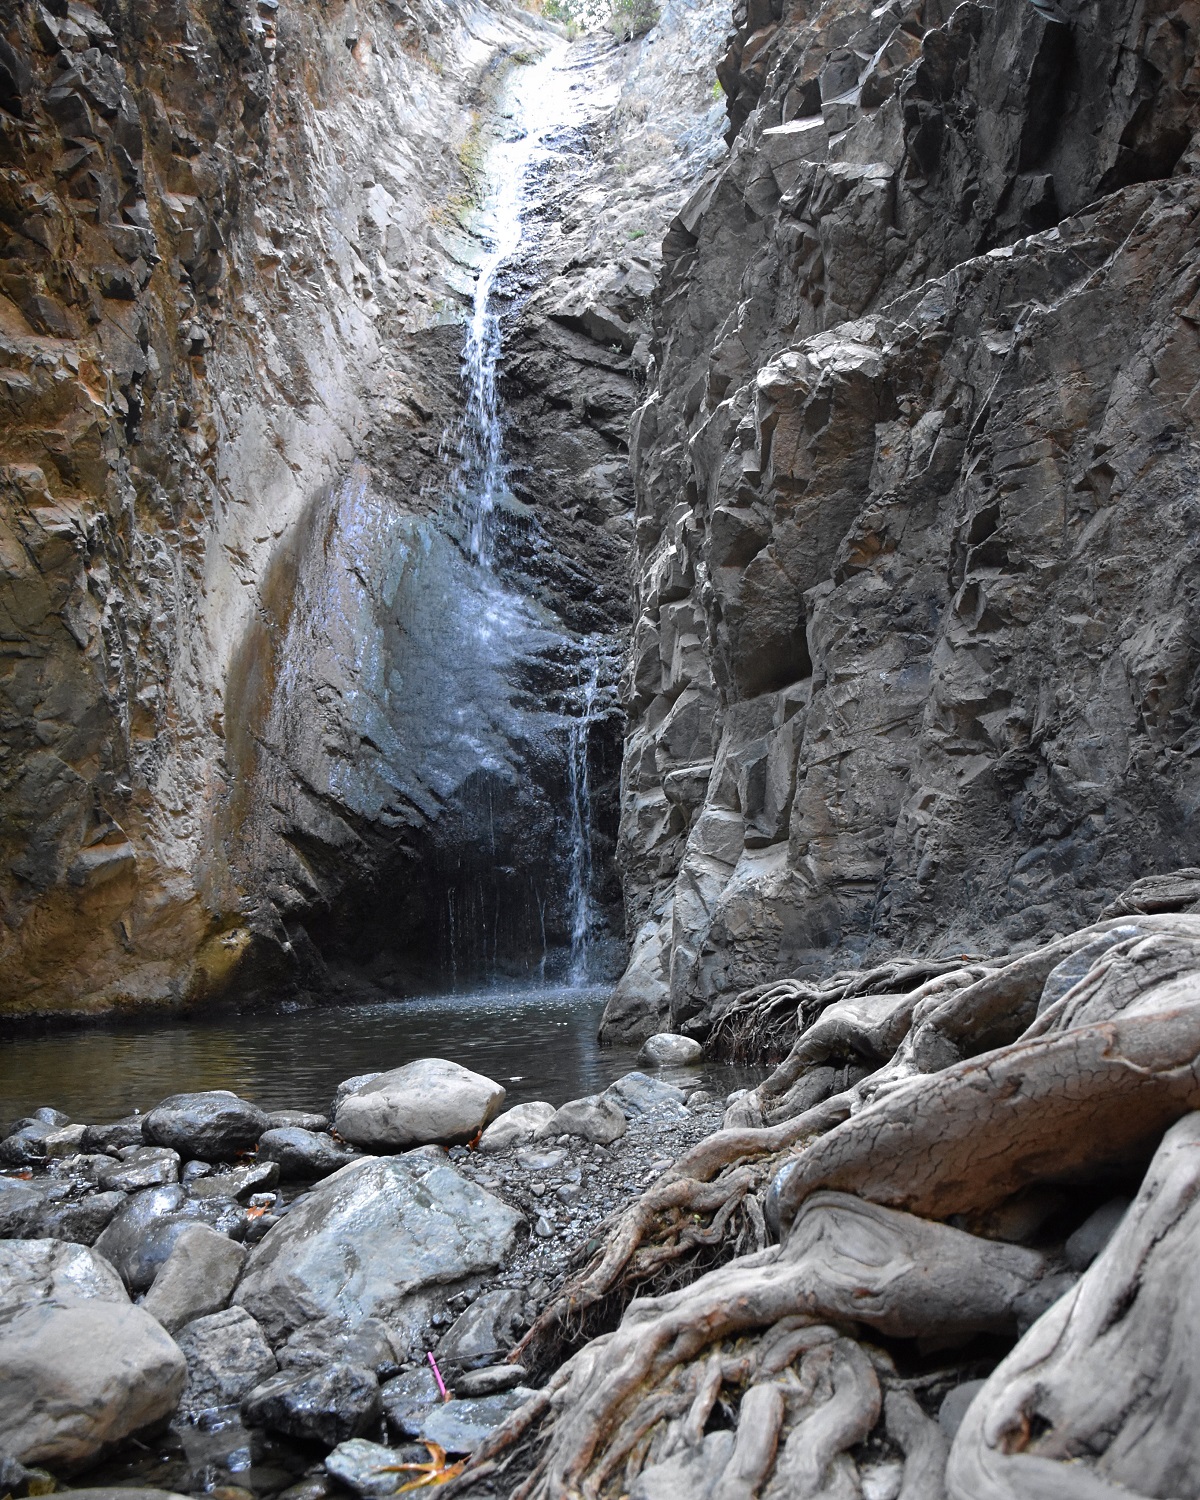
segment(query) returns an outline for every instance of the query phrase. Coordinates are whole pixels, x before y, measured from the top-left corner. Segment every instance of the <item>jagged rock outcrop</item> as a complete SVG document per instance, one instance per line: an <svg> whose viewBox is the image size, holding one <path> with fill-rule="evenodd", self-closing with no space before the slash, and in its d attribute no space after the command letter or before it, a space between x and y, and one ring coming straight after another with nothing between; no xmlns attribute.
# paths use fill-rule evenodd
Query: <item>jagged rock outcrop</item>
<svg viewBox="0 0 1200 1500"><path fill-rule="evenodd" d="M891 953L1007 948L1090 919L1130 879L1196 860L1194 519L1197 188L1191 142L1199 98L1192 13L1171 7L936 4L774 6L742 3L720 76L730 99L730 155L670 227L657 299L652 388L636 419L631 453L637 489L637 618L630 666L621 843L634 952L608 1019L613 1034L710 1023L727 995L784 973L817 974Z"/></svg>
<svg viewBox="0 0 1200 1500"><path fill-rule="evenodd" d="M489 131L510 79L557 35L518 6L451 0L341 0L333 6L169 0L148 7L21 0L0 26L0 334L3 363L4 771L0 1011L46 1013L197 1000L228 990L322 986L322 948L354 947L360 917L391 943L434 942L455 864L503 790L518 811L491 822L512 853L496 880L522 886L520 867L544 860L563 747L538 743L518 711L496 710L461 745L447 747L445 681L462 663L461 643L442 624L444 594L461 586L461 550L434 514L446 495L461 404L461 324L480 250L472 221ZM547 607L581 635L618 629L626 607L619 582L631 497L623 477L625 419L636 398L630 358L587 309L644 319L656 252L634 265L623 218L598 235L590 208L578 237L531 258L579 262L558 287L570 349L522 345L518 505L502 570L530 592L529 631L543 629ZM655 245L712 143L714 102L706 91L721 22L715 4L660 29L659 48L584 45L582 81L599 87L559 192L579 192L590 171L620 177L625 138L656 156L655 173L626 193ZM644 124L658 57L680 74L661 140ZM555 645L504 690L529 699L572 664ZM619 719L610 711L593 748L595 779L615 784ZM618 117L622 87L642 70L640 119ZM462 689L501 702L489 662ZM596 819L596 866L615 842L615 820ZM510 293L523 303L533 270L515 269ZM521 886L525 927L544 915ZM605 900L619 932L619 900L611 878ZM606 396L583 411L602 366ZM487 924L460 909L463 930L482 933Z"/></svg>

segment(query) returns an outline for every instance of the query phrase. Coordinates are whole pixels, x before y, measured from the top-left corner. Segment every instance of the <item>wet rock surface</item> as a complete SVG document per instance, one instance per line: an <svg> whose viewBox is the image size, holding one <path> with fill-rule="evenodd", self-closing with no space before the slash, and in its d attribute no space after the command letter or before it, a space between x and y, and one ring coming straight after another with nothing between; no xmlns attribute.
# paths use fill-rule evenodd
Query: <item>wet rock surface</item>
<svg viewBox="0 0 1200 1500"><path fill-rule="evenodd" d="M1114 60L1157 55L1157 26L1124 2L1045 13L1015 2L972 11L924 6L880 10L841 1L800 7L740 6L720 79L730 95L728 153L669 228L655 306L653 379L633 427L632 465L637 492L637 618L624 691L628 712L621 841L633 952L608 1020L611 1035L633 1037L669 1026L704 1033L732 993L785 974L818 974L895 953L998 951L1079 926L1134 878L1196 860L1196 824L1169 811L1192 797L1191 614L1192 528L1184 474L1194 462L1189 275L1195 256L1192 85L1165 57L1141 95ZM1169 55L1188 55L1192 23L1177 12Z"/></svg>
<svg viewBox="0 0 1200 1500"><path fill-rule="evenodd" d="M343 1096L335 1111L334 1127L342 1138L359 1147L397 1150L428 1143L463 1144L482 1134L506 1098L504 1087L453 1062L430 1057L374 1077Z"/></svg>

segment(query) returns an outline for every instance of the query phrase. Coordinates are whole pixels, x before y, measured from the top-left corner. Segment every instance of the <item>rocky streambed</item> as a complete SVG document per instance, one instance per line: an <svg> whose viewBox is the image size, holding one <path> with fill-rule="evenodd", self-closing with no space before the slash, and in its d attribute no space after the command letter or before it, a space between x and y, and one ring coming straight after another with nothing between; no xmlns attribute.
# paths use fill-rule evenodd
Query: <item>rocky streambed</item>
<svg viewBox="0 0 1200 1500"><path fill-rule="evenodd" d="M453 1062L431 1059L343 1082L325 1115L299 1110L268 1112L223 1089L173 1095L148 1112L88 1125L47 1107L11 1124L0 1150L0 1488L16 1497L60 1487L139 1485L185 1493L286 1495L301 1500L341 1493L391 1494L415 1474L392 1466L466 1455L528 1396L539 1371L504 1359L575 1265L601 1245L607 1218L645 1190L682 1151L719 1126L727 1101L706 1089L696 1042L654 1038L642 1052L645 1070L626 1074L601 1093L564 1103L528 1102L503 1111L504 1087Z"/></svg>

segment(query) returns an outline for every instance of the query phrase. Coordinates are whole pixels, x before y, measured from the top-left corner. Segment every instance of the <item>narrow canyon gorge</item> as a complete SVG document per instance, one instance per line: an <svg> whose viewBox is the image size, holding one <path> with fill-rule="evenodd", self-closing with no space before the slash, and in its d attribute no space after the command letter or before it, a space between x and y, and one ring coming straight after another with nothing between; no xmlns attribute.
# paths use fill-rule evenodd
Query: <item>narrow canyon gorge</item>
<svg viewBox="0 0 1200 1500"><path fill-rule="evenodd" d="M1190 1316L1200 1217L1200 8L1171 0L381 0L0 0L0 1500L68 1491L83 1500L376 1500L418 1488L485 1500L1200 1500L1200 1343Z"/></svg>

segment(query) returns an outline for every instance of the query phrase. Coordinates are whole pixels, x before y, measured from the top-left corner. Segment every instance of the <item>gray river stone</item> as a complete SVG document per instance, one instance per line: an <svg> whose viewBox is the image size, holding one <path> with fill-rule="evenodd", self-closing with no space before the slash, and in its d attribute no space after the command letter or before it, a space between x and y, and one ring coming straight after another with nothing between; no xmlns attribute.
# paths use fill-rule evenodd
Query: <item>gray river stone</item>
<svg viewBox="0 0 1200 1500"><path fill-rule="evenodd" d="M127 1148L121 1154L120 1158L98 1172L97 1179L98 1186L107 1191L131 1192L176 1182L179 1178L180 1158L179 1153L168 1147L144 1146Z"/></svg>
<svg viewBox="0 0 1200 1500"><path fill-rule="evenodd" d="M381 1410L379 1385L373 1370L341 1361L311 1369L287 1370L260 1385L246 1396L241 1408L242 1419L249 1425L262 1427L284 1436L331 1446L356 1437L377 1423Z"/></svg>
<svg viewBox="0 0 1200 1500"><path fill-rule="evenodd" d="M42 1194L28 1183L19 1179L0 1176L0 1238L20 1238L34 1233L37 1219L42 1207L43 1199Z"/></svg>
<svg viewBox="0 0 1200 1500"><path fill-rule="evenodd" d="M257 1161L250 1164L197 1178L189 1186L190 1195L198 1199L230 1199L244 1202L255 1193L271 1189L278 1183L280 1175L279 1164L273 1161Z"/></svg>
<svg viewBox="0 0 1200 1500"><path fill-rule="evenodd" d="M485 1154L501 1151L518 1140L532 1137L554 1117L555 1107L547 1102L537 1101L518 1105L495 1118L483 1133L477 1149Z"/></svg>
<svg viewBox="0 0 1200 1500"><path fill-rule="evenodd" d="M104 1152L112 1148L118 1149L144 1143L145 1139L143 1132L145 1115L135 1114L107 1124L87 1125L81 1141L81 1149L85 1152Z"/></svg>
<svg viewBox="0 0 1200 1500"><path fill-rule="evenodd" d="M488 1366L469 1371L456 1379L453 1387L455 1396L463 1399L490 1396L508 1391L524 1383L528 1376L528 1370L522 1365L508 1363Z"/></svg>
<svg viewBox="0 0 1200 1500"><path fill-rule="evenodd" d="M432 1369L426 1364L404 1372L384 1384L381 1391L381 1399L391 1435L397 1439L411 1439L419 1436L421 1423L426 1411L442 1399Z"/></svg>
<svg viewBox="0 0 1200 1500"><path fill-rule="evenodd" d="M172 1413L184 1384L186 1365L178 1347L151 1316L131 1303L118 1275L102 1258L86 1248L50 1240L0 1241L0 1450L23 1463L73 1464L94 1458L105 1447Z"/></svg>
<svg viewBox="0 0 1200 1500"><path fill-rule="evenodd" d="M201 1201L189 1197L181 1185L173 1184L142 1191L129 1198L96 1242L96 1248L118 1271L131 1291L140 1292L148 1289L180 1236L191 1223L206 1223L213 1228L240 1238L245 1233L246 1221L244 1212L226 1200Z"/></svg>
<svg viewBox="0 0 1200 1500"><path fill-rule="evenodd" d="M195 1420L202 1412L234 1406L277 1370L277 1363L258 1323L241 1307L231 1307L191 1321L177 1333L176 1341L187 1360L187 1381L180 1404L180 1414Z"/></svg>
<svg viewBox="0 0 1200 1500"><path fill-rule="evenodd" d="M499 1288L482 1293L456 1320L436 1346L435 1355L443 1369L452 1366L465 1370L495 1363L515 1342L523 1322L525 1303L524 1293L514 1288Z"/></svg>
<svg viewBox="0 0 1200 1500"><path fill-rule="evenodd" d="M360 1438L355 1438L339 1444L325 1459L325 1469L331 1477L357 1494L374 1500L378 1497L390 1496L413 1477L410 1473L389 1472L404 1458L401 1454L380 1444Z"/></svg>
<svg viewBox="0 0 1200 1500"><path fill-rule="evenodd" d="M115 1190L65 1200L44 1202L36 1220L36 1236L66 1241L89 1246L94 1245L101 1234L126 1201L125 1193Z"/></svg>
<svg viewBox="0 0 1200 1500"><path fill-rule="evenodd" d="M371 1369L385 1378L397 1369L396 1355L387 1326L376 1318L365 1318L349 1327L334 1318L306 1325L295 1332L276 1353L281 1367L306 1369L337 1361Z"/></svg>
<svg viewBox="0 0 1200 1500"><path fill-rule="evenodd" d="M296 1128L315 1133L328 1132L332 1120L326 1115L300 1110L286 1109L267 1113L268 1128L272 1130Z"/></svg>
<svg viewBox="0 0 1200 1500"><path fill-rule="evenodd" d="M428 1143L464 1144L485 1128L497 1113L505 1098L505 1089L498 1083L446 1059L422 1058L368 1080L342 1099L335 1114L335 1127L340 1137L358 1146L397 1150Z"/></svg>
<svg viewBox="0 0 1200 1500"><path fill-rule="evenodd" d="M627 1118L658 1112L680 1116L686 1113L684 1090L661 1079L652 1078L643 1073L635 1071L624 1075L609 1086L601 1097L612 1101L622 1109Z"/></svg>
<svg viewBox="0 0 1200 1500"><path fill-rule="evenodd" d="M46 1138L54 1133L54 1127L40 1121L32 1121L13 1131L0 1142L0 1166L17 1167L39 1164L46 1159Z"/></svg>
<svg viewBox="0 0 1200 1500"><path fill-rule="evenodd" d="M439 1444L448 1454L471 1454L490 1433L535 1393L527 1387L518 1386L504 1393L475 1399L456 1400L438 1405L427 1412L420 1424L419 1436L422 1440Z"/></svg>
<svg viewBox="0 0 1200 1500"><path fill-rule="evenodd" d="M698 1065L704 1059L702 1045L694 1039L677 1033L655 1033L646 1040L638 1054L638 1061L646 1065L657 1067Z"/></svg>
<svg viewBox="0 0 1200 1500"><path fill-rule="evenodd" d="M595 1143L607 1145L624 1135L627 1128L626 1115L619 1105L603 1095L593 1095L570 1101L561 1106L539 1132L542 1138L553 1138L565 1134L579 1137Z"/></svg>
<svg viewBox="0 0 1200 1500"><path fill-rule="evenodd" d="M227 1089L175 1094L164 1100L144 1117L143 1134L147 1142L171 1147L187 1158L193 1157L212 1162L232 1159L238 1151L253 1148L267 1127L267 1116L262 1110Z"/></svg>
<svg viewBox="0 0 1200 1500"><path fill-rule="evenodd" d="M451 1285L500 1265L514 1246L522 1216L428 1153L416 1152L404 1157L358 1161L323 1181L293 1207L252 1252L236 1297L278 1341L305 1324L332 1317L351 1325L371 1316L381 1319L405 1344L414 1333L420 1294L436 1287L443 1297Z"/></svg>
<svg viewBox="0 0 1200 1500"><path fill-rule="evenodd" d="M244 1247L203 1223L187 1225L179 1234L141 1305L171 1333L188 1323L223 1309L231 1296L245 1261Z"/></svg>
<svg viewBox="0 0 1200 1500"><path fill-rule="evenodd" d="M355 1153L339 1146L329 1134L297 1126L273 1126L258 1141L258 1157L260 1161L271 1161L278 1164L280 1177L284 1180L314 1180L330 1175L355 1159Z"/></svg>

